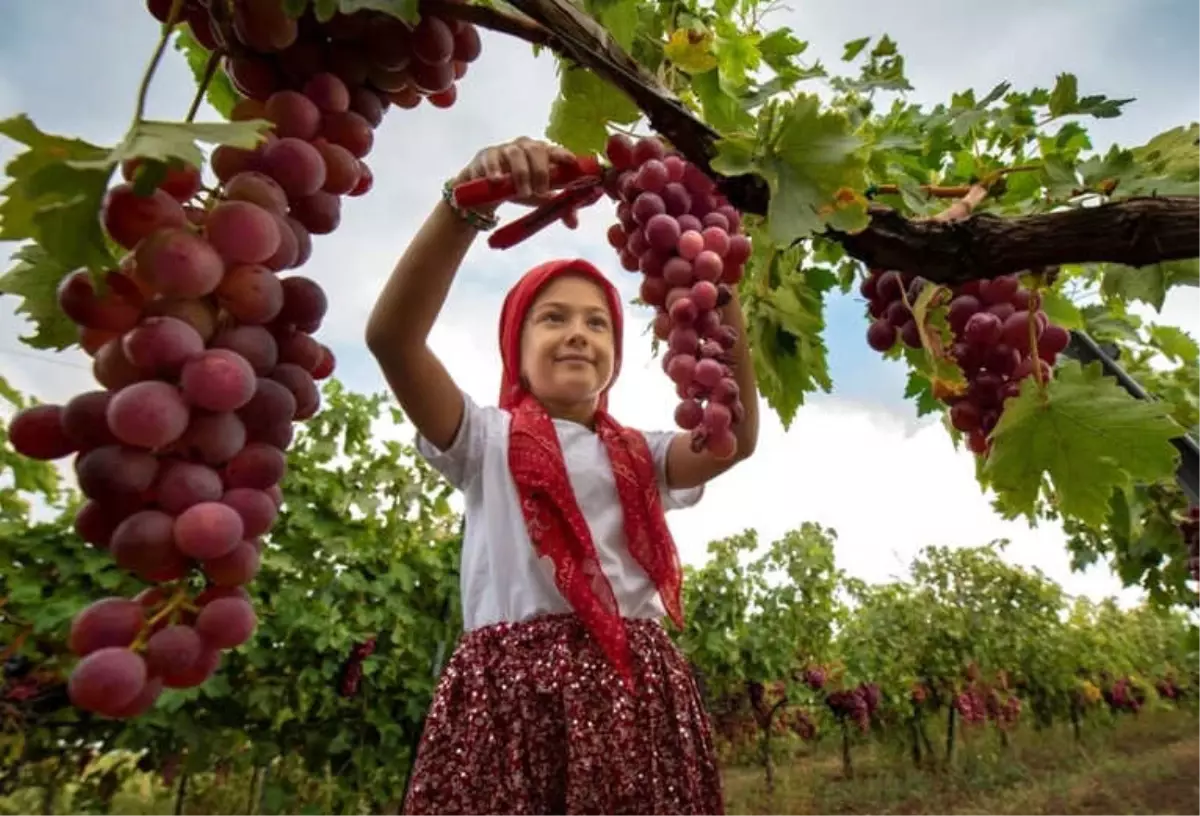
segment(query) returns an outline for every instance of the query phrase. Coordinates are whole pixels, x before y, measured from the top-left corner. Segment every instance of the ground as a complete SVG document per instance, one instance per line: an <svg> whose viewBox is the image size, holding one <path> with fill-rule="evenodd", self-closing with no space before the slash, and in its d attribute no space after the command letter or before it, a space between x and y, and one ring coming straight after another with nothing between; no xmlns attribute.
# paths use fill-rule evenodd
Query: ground
<svg viewBox="0 0 1200 816"><path fill-rule="evenodd" d="M855 772L852 779L845 778L836 746L779 766L774 797L767 794L761 768L731 768L725 775L728 813L822 813L1101 814L1195 814L1200 812L1200 741L1196 716L1175 712L1125 719L1113 726L1090 725L1078 745L1069 732L1021 730L1005 752L990 735L980 734L961 749L953 770L940 772L917 771L897 757L884 757L864 746L854 751Z"/></svg>

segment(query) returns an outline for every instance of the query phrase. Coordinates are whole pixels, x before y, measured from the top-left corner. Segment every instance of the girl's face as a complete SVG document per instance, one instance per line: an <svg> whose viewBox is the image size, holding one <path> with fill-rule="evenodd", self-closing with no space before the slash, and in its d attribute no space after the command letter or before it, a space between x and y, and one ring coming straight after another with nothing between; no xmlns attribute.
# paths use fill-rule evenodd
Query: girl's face
<svg viewBox="0 0 1200 816"><path fill-rule="evenodd" d="M521 371L532 394L547 407L552 415L571 417L580 414L589 417L599 396L609 384L613 371L614 344L613 323L604 292L596 283L581 276L563 275L551 281L539 294L528 312L522 334Z"/></svg>

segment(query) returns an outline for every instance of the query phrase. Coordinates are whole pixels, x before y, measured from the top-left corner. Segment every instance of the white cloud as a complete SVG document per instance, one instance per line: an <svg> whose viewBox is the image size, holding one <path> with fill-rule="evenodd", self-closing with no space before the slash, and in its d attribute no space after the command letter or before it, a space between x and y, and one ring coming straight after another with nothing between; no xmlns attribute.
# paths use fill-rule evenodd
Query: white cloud
<svg viewBox="0 0 1200 816"><path fill-rule="evenodd" d="M853 574L875 580L902 572L918 549L927 544L976 545L1001 536L1013 540L1007 558L1042 569L1075 593L1107 594L1120 585L1104 568L1071 575L1060 529L1028 529L997 518L977 488L969 455L955 452L939 425L914 420L911 405L891 411L834 395L804 406L787 434L764 404L761 441L755 457L713 483L700 507L673 515L672 524L685 561L701 561L708 540L754 526L768 539L811 519L839 530L838 561ZM1126 118L1088 124L1100 146L1110 141L1136 142L1196 116L1178 101L1197 98L1194 38L1190 56L1165 51L1159 38L1128 36L1133 25L1169 30L1172 12L1093 0L1086 3L1009 2L1002 16L960 2L808 4L778 17L811 42L810 54L835 64L847 39L886 31L899 41L919 101L935 103L970 85L984 92L1005 78L1022 87L1051 84L1059 71L1078 72L1081 91L1141 97ZM385 387L361 341L368 312L396 258L438 196L441 185L483 145L543 131L557 83L552 58L534 58L524 43L486 34L483 59L471 68L452 110L391 111L369 157L377 182L370 196L345 201L342 226L335 235L319 238L305 274L325 285L332 305L321 337L339 352L341 376L354 389L374 391ZM76 1L69 12L26 5L9 20L14 34L0 50L0 116L25 110L47 128L110 144L118 138L130 112L136 83L153 43L155 25L141 9L116 0ZM575 234L556 226L509 252L493 252L481 240L466 261L430 342L463 387L480 400L494 400L499 377L495 324L503 292L522 270L549 257L571 255L591 258L613 272L626 295L634 292L637 279L619 270L603 236L611 215L594 207ZM58 355L28 351L16 339L27 329L4 303L0 342L4 375L13 385L48 401L62 401L93 386L89 358L75 350ZM674 396L641 333L646 318L630 313L625 371L614 395L614 412L630 426L670 427ZM169 53L150 98L150 113L157 117L178 118L194 90L183 60ZM1162 320L1194 329L1200 312L1194 290L1172 297ZM891 383L885 363L863 354L852 361L864 370L833 370L834 380L851 373ZM60 64L60 71L33 73L20 70L35 53L40 66ZM0 145L0 159L13 154L8 143ZM97 37L97 30L120 32L120 36Z"/></svg>

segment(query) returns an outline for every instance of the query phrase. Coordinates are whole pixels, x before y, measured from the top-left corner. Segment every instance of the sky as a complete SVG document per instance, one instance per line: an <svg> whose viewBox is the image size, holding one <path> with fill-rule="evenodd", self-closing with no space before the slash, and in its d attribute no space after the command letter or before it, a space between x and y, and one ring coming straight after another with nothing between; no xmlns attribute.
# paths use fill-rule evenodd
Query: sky
<svg viewBox="0 0 1200 816"><path fill-rule="evenodd" d="M1060 527L1000 520L975 481L970 454L956 451L937 420L917 420L914 404L902 400L906 371L867 348L862 304L852 297L835 297L827 307L829 360L835 388L832 395L811 398L786 432L765 403L756 455L712 483L697 508L670 514L671 527L685 563L703 563L707 541L754 527L766 541L811 520L836 529L838 566L865 581L882 581L903 575L915 554L926 545L975 546L1005 537L1007 561L1042 570L1072 593L1137 600L1104 565L1073 574ZM1050 87L1059 72L1075 72L1081 93L1136 98L1120 119L1087 122L1095 147L1141 144L1157 133L1197 119L1200 12L1194 0L1058 0L1011 0L1003 5L925 0L902 3L827 0L784 7L772 19L811 43L806 55L836 69L845 41L887 33L900 44L916 102L934 105L971 86L981 94L1007 79L1017 88ZM336 352L339 378L353 391L378 392L386 386L362 340L367 316L393 264L440 194L441 185L483 147L523 135L542 136L557 86L555 63L518 40L483 32L483 56L463 80L454 108L389 111L368 159L376 184L368 196L344 200L342 225L334 235L317 237L312 258L302 271L329 291L331 308L318 338ZM138 83L156 41L157 24L137 1L122 0L26 0L8 4L0 34L0 118L25 111L45 130L111 145L121 138L132 114ZM555 227L512 250L497 253L480 240L467 257L430 342L460 385L478 401L494 401L500 377L495 327L503 294L523 270L551 257L585 257L610 271L627 298L635 294L637 278L621 270L604 237L612 212L599 205L584 213L577 232ZM94 387L88 358L76 349L59 354L29 350L18 339L29 328L12 312L16 301L0 296L0 371L17 389L55 403ZM629 313L624 368L611 402L615 415L627 425L650 429L671 428L675 397L644 335L648 312ZM149 92L147 114L158 119L182 120L195 88L182 56L169 50ZM1158 321L1195 331L1200 312L1195 288L1172 296ZM0 162L13 156L13 143L2 141ZM204 105L200 120L217 116ZM410 428L389 431L410 438Z"/></svg>

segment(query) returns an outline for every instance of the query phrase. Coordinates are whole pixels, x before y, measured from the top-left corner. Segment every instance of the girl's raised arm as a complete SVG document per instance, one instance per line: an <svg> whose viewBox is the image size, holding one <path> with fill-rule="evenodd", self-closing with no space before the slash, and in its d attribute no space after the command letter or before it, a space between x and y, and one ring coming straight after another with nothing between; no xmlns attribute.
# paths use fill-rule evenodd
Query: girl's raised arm
<svg viewBox="0 0 1200 816"><path fill-rule="evenodd" d="M429 333L444 303L454 277L478 231L446 202L439 202L396 265L373 310L366 329L366 341L401 406L420 434L441 451L451 446L463 417L464 405L462 392L427 344ZM574 161L572 154L560 148L522 137L510 143L482 150L456 179L457 183L484 176L497 180L509 173L514 179L519 203L538 204L549 195L549 165ZM486 220L492 213L481 212Z"/></svg>

